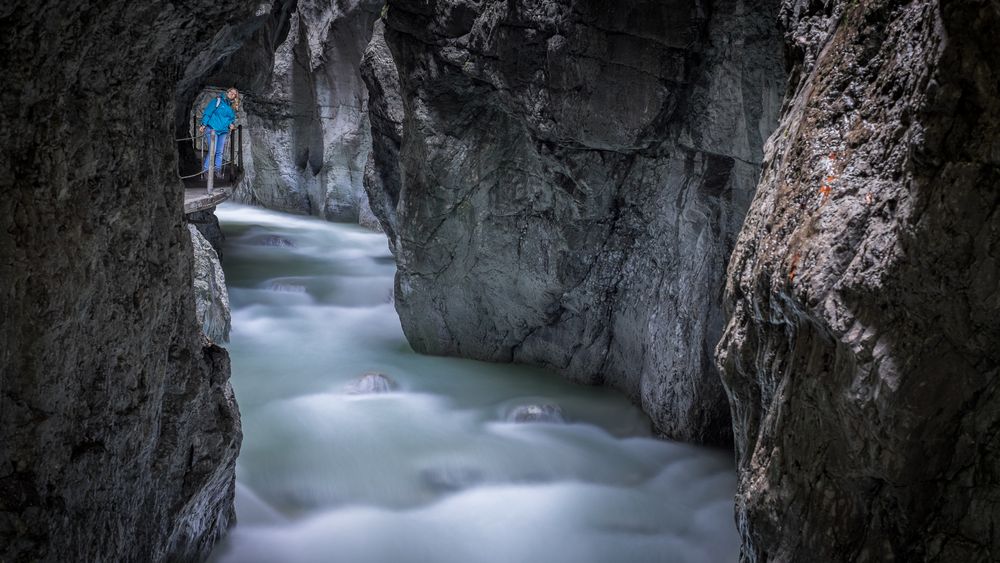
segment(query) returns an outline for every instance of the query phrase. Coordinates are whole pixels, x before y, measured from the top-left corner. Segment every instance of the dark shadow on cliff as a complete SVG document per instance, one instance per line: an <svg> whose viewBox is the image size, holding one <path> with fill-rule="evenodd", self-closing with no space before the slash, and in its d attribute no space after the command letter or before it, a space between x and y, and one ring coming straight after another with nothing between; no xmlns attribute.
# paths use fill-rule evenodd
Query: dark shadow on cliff
<svg viewBox="0 0 1000 563"><path fill-rule="evenodd" d="M1000 383L1000 305L997 258L1000 241L1000 160L996 149L1000 131L1000 60L995 39L1000 13L974 1L907 3L878 1L865 3L838 3L787 14L800 54L799 75L769 153L758 192L730 264L727 300L734 310L718 354L732 400L740 470L737 512L747 561L995 561L1000 550L997 501L1000 496Z"/></svg>
<svg viewBox="0 0 1000 563"><path fill-rule="evenodd" d="M5 145L0 158L0 250L5 258L0 268L0 493L0 560L133 561L196 560L204 557L232 521L234 468L241 438L239 415L230 384L227 352L203 338L194 316L190 238L184 223L174 139L193 98L211 71L263 27L268 18L243 1L215 0L163 5L116 1L93 4L13 1L0 8L0 72L6 83L0 102L0 137Z"/></svg>

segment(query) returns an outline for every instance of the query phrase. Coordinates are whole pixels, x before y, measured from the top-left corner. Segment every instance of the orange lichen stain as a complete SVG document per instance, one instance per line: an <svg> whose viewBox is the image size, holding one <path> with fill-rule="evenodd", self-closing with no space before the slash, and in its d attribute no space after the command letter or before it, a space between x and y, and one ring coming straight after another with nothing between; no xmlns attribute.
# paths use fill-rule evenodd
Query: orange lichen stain
<svg viewBox="0 0 1000 563"><path fill-rule="evenodd" d="M796 252L792 257L789 269L788 277L789 283L794 283L795 278L798 264L800 259L800 253Z"/></svg>
<svg viewBox="0 0 1000 563"><path fill-rule="evenodd" d="M821 199L820 206L824 205L827 202L832 191L832 184L837 180L837 176L832 174L826 176L823 185L822 183L820 189ZM829 155L831 162L830 168L834 168L836 161L836 153L832 151Z"/></svg>

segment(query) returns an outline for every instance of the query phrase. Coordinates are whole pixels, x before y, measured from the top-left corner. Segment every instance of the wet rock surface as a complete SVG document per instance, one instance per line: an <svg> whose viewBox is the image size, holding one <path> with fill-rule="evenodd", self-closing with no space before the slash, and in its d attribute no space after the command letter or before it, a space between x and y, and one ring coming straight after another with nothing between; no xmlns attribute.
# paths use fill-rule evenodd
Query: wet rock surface
<svg viewBox="0 0 1000 563"><path fill-rule="evenodd" d="M361 67L362 77L370 93L368 107L372 141L372 149L368 156L365 169L364 184L372 213L376 216L381 229L386 233L390 247L395 250L397 233L396 209L398 205L401 186L399 163L399 153L402 137L404 115L397 68L385 40L385 23L380 20L375 23L372 38L363 56Z"/></svg>
<svg viewBox="0 0 1000 563"><path fill-rule="evenodd" d="M218 256L210 243L194 225L188 224L193 250L193 281L197 319L202 327L202 331L209 339L219 342L228 342L231 325L231 313L224 273Z"/></svg>
<svg viewBox="0 0 1000 563"><path fill-rule="evenodd" d="M235 461L241 438L239 415L229 383L228 353L203 338L195 316L190 235L183 221L183 188L177 177L175 114L181 122L206 73L260 24L250 3L222 0L186 2L182 10L169 5L113 1L100 3L26 2L16 0L0 6L0 73L7 85L0 99L0 133L5 147L0 152L0 306L0 546L0 561L190 561L202 559L232 522Z"/></svg>
<svg viewBox="0 0 1000 563"><path fill-rule="evenodd" d="M348 386L348 392L354 394L376 394L393 392L399 388L398 383L387 375L376 372L370 372L363 375Z"/></svg>
<svg viewBox="0 0 1000 563"><path fill-rule="evenodd" d="M289 17L287 36L274 52L269 81L251 93L246 105L248 136L245 142L246 179L233 195L238 200L277 210L318 216L330 220L377 224L369 209L363 183L365 165L371 145L367 112L367 93L358 71L363 52L370 39L373 24L383 4L382 0L355 0L334 3L311 0L300 0ZM254 73L254 68L246 68L243 73Z"/></svg>
<svg viewBox="0 0 1000 563"><path fill-rule="evenodd" d="M190 213L185 216L185 220L189 225L193 225L206 240L210 243L218 258L221 262L223 255L222 248L225 238L217 217L214 212L215 207L207 210Z"/></svg>
<svg viewBox="0 0 1000 563"><path fill-rule="evenodd" d="M261 246L280 247L294 247L295 245L291 240L277 235L269 235L260 239L259 243Z"/></svg>
<svg viewBox="0 0 1000 563"><path fill-rule="evenodd" d="M736 511L747 561L996 561L1000 556L1000 378L1000 300L997 257L1000 246L1000 53L997 47L1000 14L993 5L973 1L900 3L881 0L861 3L833 2L822 8L805 2L787 1L782 11L794 73L781 124L769 143L762 180L729 266L726 300L733 313L717 353L733 407L740 480Z"/></svg>
<svg viewBox="0 0 1000 563"><path fill-rule="evenodd" d="M550 404L540 404L520 405L511 410L506 419L511 422L522 423L547 422L552 423L560 423L565 422L562 410L558 405Z"/></svg>
<svg viewBox="0 0 1000 563"><path fill-rule="evenodd" d="M384 38L398 71L399 95L392 93L393 69L386 64L387 51L374 41L365 59L372 111L374 173L367 174L371 205L391 240L399 266L395 300L408 340L420 352L543 365L581 382L609 384L626 392L650 414L658 430L669 437L704 443L725 443L731 439L728 405L711 356L724 322L720 300L726 260L756 184L764 141L774 126L784 85L781 39L775 20L776 2L715 2L710 14L692 0L657 4L637 1L458 2L394 0L388 2Z"/></svg>

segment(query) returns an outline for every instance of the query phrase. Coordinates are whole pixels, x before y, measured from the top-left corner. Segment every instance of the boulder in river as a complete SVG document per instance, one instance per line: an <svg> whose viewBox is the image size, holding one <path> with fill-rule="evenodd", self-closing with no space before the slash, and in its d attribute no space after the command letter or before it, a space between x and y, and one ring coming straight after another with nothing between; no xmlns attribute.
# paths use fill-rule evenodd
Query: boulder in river
<svg viewBox="0 0 1000 563"><path fill-rule="evenodd" d="M508 422L523 423L545 422L548 423L564 423L565 421L562 410L558 405L547 403L535 404L521 405L511 410L507 417Z"/></svg>
<svg viewBox="0 0 1000 563"><path fill-rule="evenodd" d="M348 391L353 394L369 394L388 393L397 390L399 386L393 379L386 375L378 372L368 372L363 375L351 383L348 387Z"/></svg>

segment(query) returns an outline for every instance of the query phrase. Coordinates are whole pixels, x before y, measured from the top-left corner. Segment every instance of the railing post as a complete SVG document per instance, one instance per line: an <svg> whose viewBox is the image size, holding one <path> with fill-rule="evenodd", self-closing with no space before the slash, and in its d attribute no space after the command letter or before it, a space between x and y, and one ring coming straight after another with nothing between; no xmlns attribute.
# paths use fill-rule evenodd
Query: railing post
<svg viewBox="0 0 1000 563"><path fill-rule="evenodd" d="M215 130L211 130L210 135L211 140L210 142L208 174L207 191L208 194L212 194L214 187L214 176L216 141L217 143Z"/></svg>
<svg viewBox="0 0 1000 563"><path fill-rule="evenodd" d="M199 145L198 140L198 119L196 113L192 113L192 126L191 135L193 143L193 148L197 150Z"/></svg>
<svg viewBox="0 0 1000 563"><path fill-rule="evenodd" d="M234 139L235 135L233 135L234 131L230 130L228 137L229 139L229 151L230 153L228 174L231 182L235 179L235 152Z"/></svg>
<svg viewBox="0 0 1000 563"><path fill-rule="evenodd" d="M238 137L238 169L241 173L243 169L243 153L242 130L242 125L238 125L237 129Z"/></svg>

